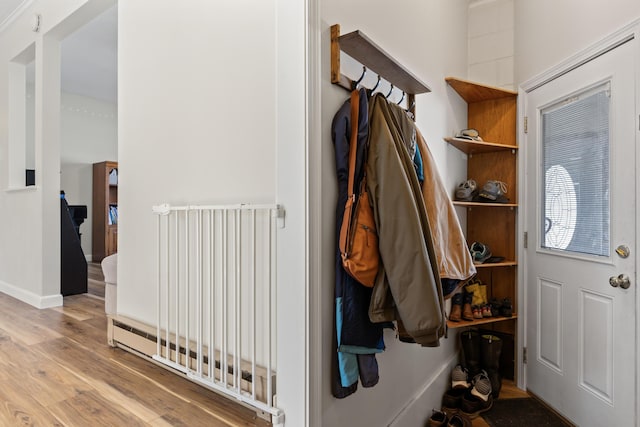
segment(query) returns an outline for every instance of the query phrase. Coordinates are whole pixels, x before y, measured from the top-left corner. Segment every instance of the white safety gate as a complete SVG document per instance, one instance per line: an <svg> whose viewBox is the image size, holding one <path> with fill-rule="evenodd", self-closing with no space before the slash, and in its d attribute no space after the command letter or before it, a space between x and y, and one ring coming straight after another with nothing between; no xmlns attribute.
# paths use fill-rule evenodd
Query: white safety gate
<svg viewBox="0 0 640 427"><path fill-rule="evenodd" d="M282 411L276 407L276 252L276 224L283 211L275 205L172 206L166 204L152 207L157 219L157 349L153 359L183 373L190 379L204 386L239 400L271 416L273 425L281 425L285 419Z"/></svg>

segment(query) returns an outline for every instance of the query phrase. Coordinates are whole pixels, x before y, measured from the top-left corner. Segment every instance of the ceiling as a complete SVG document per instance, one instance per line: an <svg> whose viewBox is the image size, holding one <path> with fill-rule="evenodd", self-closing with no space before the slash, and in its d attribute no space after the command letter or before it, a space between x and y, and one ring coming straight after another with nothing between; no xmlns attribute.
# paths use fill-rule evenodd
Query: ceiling
<svg viewBox="0 0 640 427"><path fill-rule="evenodd" d="M62 91L94 98L106 102L117 103L117 6L114 6L63 40L61 44L61 77ZM10 21L30 4L33 0L0 0L0 32Z"/></svg>
<svg viewBox="0 0 640 427"><path fill-rule="evenodd" d="M61 75L62 91L82 95L113 103L117 102L117 6L114 6L63 40L61 44Z"/></svg>

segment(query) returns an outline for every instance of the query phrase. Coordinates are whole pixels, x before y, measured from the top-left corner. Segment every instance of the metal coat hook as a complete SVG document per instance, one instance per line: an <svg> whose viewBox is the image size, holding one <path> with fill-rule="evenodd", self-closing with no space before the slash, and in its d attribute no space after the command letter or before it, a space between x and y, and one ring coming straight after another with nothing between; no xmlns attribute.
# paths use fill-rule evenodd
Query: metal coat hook
<svg viewBox="0 0 640 427"><path fill-rule="evenodd" d="M391 84L390 90L386 96L384 97L388 99L391 94L392 94L394 87L394 86L395 85Z"/></svg>
<svg viewBox="0 0 640 427"><path fill-rule="evenodd" d="M372 95L373 93L377 88L381 80L381 78L379 74L377 80L377 81L373 88L372 88L370 92L371 92Z"/></svg>
<svg viewBox="0 0 640 427"><path fill-rule="evenodd" d="M362 81L365 76L367 70L366 66L363 66L363 70L361 76L356 81L352 83L352 89L354 89L355 90L360 82Z"/></svg>
<svg viewBox="0 0 640 427"><path fill-rule="evenodd" d="M401 99L397 102L397 105L400 105L404 99L406 94L405 91L402 91L402 95Z"/></svg>

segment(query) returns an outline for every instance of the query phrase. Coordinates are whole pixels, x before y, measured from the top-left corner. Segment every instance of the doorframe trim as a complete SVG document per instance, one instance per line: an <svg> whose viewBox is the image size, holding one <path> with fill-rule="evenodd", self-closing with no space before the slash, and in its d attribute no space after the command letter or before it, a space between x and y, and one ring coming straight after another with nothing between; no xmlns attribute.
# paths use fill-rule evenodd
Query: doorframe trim
<svg viewBox="0 0 640 427"><path fill-rule="evenodd" d="M523 125L524 119L529 113L526 108L527 102L527 94L625 43L635 41L634 51L635 75L635 100L636 110L634 114L636 125L635 143L637 148L640 141L640 117L638 117L640 101L640 19L636 19L608 36L561 62L555 66L519 85L518 92L518 140L521 146L525 146L529 143ZM519 312L518 333L517 354L522 355L527 342L527 311L525 285L525 280L528 267L526 261L523 245L519 245L517 250L521 268L518 269L518 302ZM521 179L518 184L518 191L521 196L518 220L518 236L523 236L526 231L527 217L527 198L525 180L527 174L526 149L517 161ZM635 383L634 387L637 398L639 393L640 377L640 341L638 334L640 327L640 290L636 290L635 302L636 316L634 339L635 339ZM640 230L638 226L638 215L640 204L640 174L636 174L635 208L636 212L636 252L635 256L636 272L633 284L638 286L638 277L637 270L640 265ZM521 355L517 361L518 387L525 389L527 385L525 368ZM636 426L640 412L640 400L636 398L635 411ZM636 149L636 169L640 162L640 149Z"/></svg>
<svg viewBox="0 0 640 427"><path fill-rule="evenodd" d="M305 0L307 20L305 28L307 40L306 49L306 105L307 111L306 130L307 134L305 152L306 185L306 194L307 274L308 291L306 296L307 314L307 336L306 349L308 357L307 368L307 427L322 426L323 398L323 368L322 351L323 341L322 326L323 328L321 288L322 266L319 261L322 257L322 219L321 198L317 197L321 193L322 183L321 151L322 105L321 74L322 70L321 51L321 39L322 35L321 24L320 0Z"/></svg>

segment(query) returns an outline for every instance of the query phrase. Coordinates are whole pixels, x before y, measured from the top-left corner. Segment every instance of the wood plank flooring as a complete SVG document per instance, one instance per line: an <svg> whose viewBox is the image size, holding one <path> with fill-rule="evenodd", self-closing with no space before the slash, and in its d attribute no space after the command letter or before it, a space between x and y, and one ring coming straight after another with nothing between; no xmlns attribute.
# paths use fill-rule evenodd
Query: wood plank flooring
<svg viewBox="0 0 640 427"><path fill-rule="evenodd" d="M101 264L96 262L88 262L88 294L99 297L104 299L105 295L105 291L104 276L102 272Z"/></svg>
<svg viewBox="0 0 640 427"><path fill-rule="evenodd" d="M7 426L199 426L270 426L252 411L130 353L109 347L106 336L107 322L104 312L104 302L99 296L87 294L65 297L63 307L40 310L0 293L0 426Z"/></svg>

